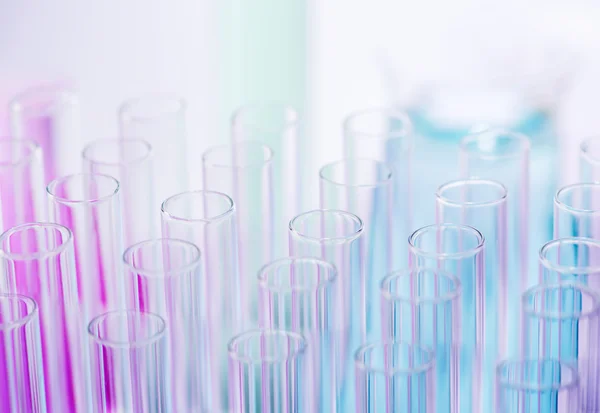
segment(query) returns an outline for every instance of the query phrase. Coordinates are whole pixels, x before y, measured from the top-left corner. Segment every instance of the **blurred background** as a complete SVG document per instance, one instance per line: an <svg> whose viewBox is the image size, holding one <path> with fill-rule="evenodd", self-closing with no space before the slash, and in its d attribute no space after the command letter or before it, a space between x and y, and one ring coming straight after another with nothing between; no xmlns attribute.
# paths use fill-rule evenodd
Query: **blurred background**
<svg viewBox="0 0 600 413"><path fill-rule="evenodd" d="M117 136L117 108L126 98L153 93L177 93L188 100L188 135L192 186L201 186L201 154L207 147L229 141L229 120L232 110L243 104L263 100L285 102L301 109L306 119L305 139L313 168L342 157L342 119L350 112L364 107L397 105L411 113L418 133L429 136L440 135L450 140L477 125L490 123L513 127L533 135L550 125L558 140L562 168L559 176L561 183L576 181L577 142L600 131L600 117L596 112L596 99L600 91L600 3L589 1L518 1L488 2L461 0L451 1L381 1L331 0L325 1L225 0L207 1L0 2L0 98L4 103L24 88L49 81L63 81L75 84L81 98L84 133L82 145L94 139ZM7 133L6 112L1 113L0 132ZM427 157L430 149L422 149L416 160Z"/></svg>

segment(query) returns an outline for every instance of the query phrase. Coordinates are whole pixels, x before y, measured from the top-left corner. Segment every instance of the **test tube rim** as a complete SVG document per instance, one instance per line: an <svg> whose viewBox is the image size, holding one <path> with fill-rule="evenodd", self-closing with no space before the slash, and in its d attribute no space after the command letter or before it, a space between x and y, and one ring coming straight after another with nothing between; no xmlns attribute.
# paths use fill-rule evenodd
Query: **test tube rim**
<svg viewBox="0 0 600 413"><path fill-rule="evenodd" d="M16 299L26 303L26 307L28 311L26 315L21 317L17 320L6 323L0 322L0 331L7 331L16 329L25 325L29 323L34 318L38 317L39 308L36 301L32 298L28 296L20 294L12 294L0 293L0 300L5 299Z"/></svg>
<svg viewBox="0 0 600 413"><path fill-rule="evenodd" d="M292 293L298 293L314 291L319 291L333 284L338 279L338 271L334 264L331 263L322 259L311 257L283 257L270 262L263 266L258 272L257 278L260 286L270 292L283 293L287 292ZM280 266L286 265L287 262L289 266L291 266L297 263L305 263L316 264L319 268L323 268L327 276L317 284L311 288L306 287L302 288L296 288L292 287L288 288L279 288L271 286L269 282L268 276L271 270Z"/></svg>
<svg viewBox="0 0 600 413"><path fill-rule="evenodd" d="M38 156L41 160L41 147L38 143L33 140L29 139L16 139L9 137L0 138L0 145L7 144L17 144L21 145L28 150L27 154L17 160L12 162L8 162L0 161L0 168L3 169L14 168L27 165L31 163L32 159Z"/></svg>
<svg viewBox="0 0 600 413"><path fill-rule="evenodd" d="M576 208L566 203L561 199L561 195L564 195L564 193L575 189L579 189L587 187L592 187L600 190L600 182L584 182L582 183L578 183L567 185L559 189L556 193L554 198L554 202L557 207L563 210L579 214L592 215L596 215L600 214L600 209L596 210L592 210L586 209Z"/></svg>
<svg viewBox="0 0 600 413"><path fill-rule="evenodd" d="M462 285L458 277L444 270L430 267L415 267L413 268L408 268L391 272L385 277L381 281L379 285L381 294L385 300L392 301L406 302L418 305L423 304L433 304L435 305L452 301L460 296L462 289ZM414 272L421 273L419 272L426 271L441 275L451 281L454 287L452 291L435 298L426 298L400 294L392 294L385 287L394 279L412 274Z"/></svg>
<svg viewBox="0 0 600 413"><path fill-rule="evenodd" d="M128 139L110 138L108 139L98 139L91 142L85 146L82 152L82 157L89 162L95 165L110 166L127 166L141 164L151 158L153 152L152 145L144 139ZM119 145L135 143L140 144L148 150L142 157L136 158L130 161L119 161L115 162L101 161L89 156L88 152L97 146L103 144L107 144L112 143Z"/></svg>
<svg viewBox="0 0 600 413"><path fill-rule="evenodd" d="M95 317L88 323L87 330L89 337L96 343L105 347L126 349L133 348L141 348L159 341L166 336L166 321L159 315L151 312L132 310L114 310L99 315ZM108 317L116 314L131 314L147 316L157 322L159 326L158 330L153 335L142 340L131 342L112 340L100 338L94 332L93 327L97 325Z"/></svg>
<svg viewBox="0 0 600 413"><path fill-rule="evenodd" d="M273 162L274 155L274 151L268 146L259 141L250 140L221 145L213 146L207 149L202 155L202 162L205 167L209 167L227 169L237 169L244 170L242 169L262 168L267 166ZM262 162L240 165L227 164L211 161L209 163L209 157L217 151L222 150L230 149L236 146L245 146L251 144L262 148L266 155Z"/></svg>
<svg viewBox="0 0 600 413"><path fill-rule="evenodd" d="M18 261L30 261L46 259L58 256L61 254L73 245L73 235L70 229L60 224L48 222L36 222L32 223L27 223L18 225L9 229L0 235L0 258ZM10 236L20 231L30 229L33 228L41 228L57 230L61 234L63 242L56 247L47 251L40 251L33 253L20 253L8 252L2 247Z"/></svg>
<svg viewBox="0 0 600 413"><path fill-rule="evenodd" d="M99 204L111 201L120 191L120 182L112 176L98 173L74 173L76 174L71 174L60 177L53 180L46 186L46 191L50 198L51 199L60 204L67 205L88 205ZM72 179L79 178L85 178L95 177L112 183L115 185L113 190L99 197L92 199L82 199L72 200L56 195L54 191L56 187Z"/></svg>
<svg viewBox="0 0 600 413"><path fill-rule="evenodd" d="M231 216L235 211L235 204L232 198L226 194L222 192L210 190L194 190L190 191L185 191L171 196L162 202L161 207L161 213L170 220L175 221L193 223L212 223L221 221ZM196 195L198 194L206 194L217 195L226 199L229 206L226 211L208 218L185 218L174 215L167 210L167 206L169 202L172 202L182 197L192 195Z"/></svg>
<svg viewBox="0 0 600 413"><path fill-rule="evenodd" d="M566 243L575 245L576 244L587 244L600 248L600 242L592 238L578 237L563 237L565 238L560 238L549 241L542 246L539 251L539 260L541 265L545 268L562 274L583 273L600 273L600 266L596 267L584 266L586 267L578 266L564 266L553 263L546 256L546 251L551 248L555 247L557 245Z"/></svg>
<svg viewBox="0 0 600 413"><path fill-rule="evenodd" d="M591 164L600 164L600 158L592 157L589 152L590 144L594 141L600 144L600 136L592 136L587 138L586 138L581 142L580 147L580 155L584 158Z"/></svg>
<svg viewBox="0 0 600 413"><path fill-rule="evenodd" d="M429 258L446 259L462 259L470 256L474 256L483 251L485 244L485 238L481 232L475 228L467 225L447 223L442 223L440 224L431 224L418 229L411 234L408 239L409 248L409 252L415 253L416 255ZM453 253L442 253L430 252L416 246L414 242L415 238L422 233L431 229L434 228L438 230L443 227L444 228L454 228L471 232L475 236L478 241L477 246L464 251Z"/></svg>
<svg viewBox="0 0 600 413"><path fill-rule="evenodd" d="M363 139L379 139L383 140L398 139L409 139L412 147L412 140L413 126L410 117L406 112L392 108L378 107L372 107L354 111L345 117L343 124L343 132L352 134L352 138ZM401 120L403 128L397 132L385 134L381 133L375 133L368 131L357 129L351 127L352 122L363 115L382 114L389 118Z"/></svg>
<svg viewBox="0 0 600 413"><path fill-rule="evenodd" d="M578 282L561 282L557 283L539 284L526 290L521 296L521 300L523 308L523 313L527 316L543 319L553 319L562 320L575 318L579 320L589 319L594 317L598 317L600 313L600 296L593 290ZM565 287L576 288L593 300L593 305L591 309L584 311L573 312L565 314L566 313L551 311L536 311L529 303L529 298L534 295L542 291L554 289L560 289Z"/></svg>
<svg viewBox="0 0 600 413"><path fill-rule="evenodd" d="M404 341L396 341L391 340L387 341L380 341L363 344L355 351L354 358L356 368L364 372L377 373L385 376L406 375L410 375L422 373L432 370L435 364L435 356L433 351L426 347L417 344ZM415 368L395 368L391 370L370 367L361 359L361 355L364 355L366 351L371 350L377 346L392 345L396 344L406 345L413 348L417 348L425 354L428 355L429 361Z"/></svg>
<svg viewBox="0 0 600 413"><path fill-rule="evenodd" d="M44 104L42 110L36 107L32 107L31 103L39 103L37 102L31 102L31 99L38 99L43 98L44 101L53 100L53 98L59 97L63 103L67 103L72 105L76 105L80 102L75 92L69 87L63 84L44 84L28 88L22 91L12 98L9 103L9 109L11 113L15 113L24 114L28 116L41 116L51 112L51 106Z"/></svg>
<svg viewBox="0 0 600 413"><path fill-rule="evenodd" d="M122 123L151 123L159 119L167 118L181 114L185 112L187 108L187 103L185 99L175 94L154 94L150 95L140 96L127 99L121 104L118 110L119 120ZM135 114L135 110L137 105L148 102L157 103L155 102L173 104L173 109L167 111L163 111L153 116ZM129 139L129 137L124 136L124 138Z"/></svg>
<svg viewBox="0 0 600 413"><path fill-rule="evenodd" d="M511 364L518 365L525 362L533 362L537 363L547 361L557 362L562 367L568 368L572 373L572 380L565 385L555 384L548 386L537 386L513 384L500 378L499 383L503 388L520 391L540 391L563 390L575 389L579 386L580 380L578 372L573 366L558 359L514 359L501 361L496 368L496 376L498 377L503 368Z"/></svg>
<svg viewBox="0 0 600 413"><path fill-rule="evenodd" d="M230 118L230 122L233 127L242 126L251 127L255 132L264 133L273 133L284 132L289 129L294 129L303 121L299 111L294 107L286 103L278 102L254 102L252 103L248 103L235 109ZM263 110L268 109L281 109L283 112L287 112L294 115L294 119L295 120L283 123L284 127L280 130L274 130L264 129L254 123L240 122L239 124L240 116L246 114L246 113L257 109Z"/></svg>
<svg viewBox="0 0 600 413"><path fill-rule="evenodd" d="M230 340L227 347L228 349L229 358L234 361L249 365L272 364L283 362L283 361L296 359L304 354L308 345L305 337L299 333L286 330L276 329L252 329L238 334ZM265 334L273 334L282 335L286 337L292 338L300 344L297 349L286 357L271 357L263 359L254 360L248 356L240 356L239 353L234 346L243 339L250 336L262 336Z"/></svg>
<svg viewBox="0 0 600 413"><path fill-rule="evenodd" d="M461 152L471 157L483 160L504 160L517 159L528 155L531 148L531 143L529 138L524 134L500 128L488 128L483 130L469 134L462 138L459 145ZM522 146L522 150L514 153L499 155L489 155L473 151L468 145L475 142L485 134L490 134L494 133L494 138L501 137L510 137L518 142Z"/></svg>
<svg viewBox="0 0 600 413"><path fill-rule="evenodd" d="M473 207L485 207L499 205L506 202L508 196L506 187L500 182L493 180L477 178L468 178L466 179L460 179L448 181L439 187L436 192L436 198L442 203L450 206ZM442 194L446 189L463 185L470 185L474 183L482 184L482 183L499 188L502 194L499 198L487 201L476 202L472 201L464 202L459 202L446 197Z"/></svg>
<svg viewBox="0 0 600 413"><path fill-rule="evenodd" d="M344 188L373 188L384 187L387 185L391 185L393 178L393 173L391 168L384 162L378 161L374 159L362 158L354 158L343 159L323 165L320 169L319 174L321 180L326 182L329 184ZM385 168L385 178L377 181L379 182L364 184L347 184L335 181L324 176L324 172L325 168L335 167L344 163L348 163L351 162L369 162L375 165L381 166Z"/></svg>
<svg viewBox="0 0 600 413"><path fill-rule="evenodd" d="M291 233L300 238L310 241L320 243L339 243L350 242L360 237L364 231L364 222L356 215L347 211L335 209L313 209L299 214L290 220L289 225L289 229ZM297 229L294 225L298 219L304 218L309 215L319 213L321 214L326 213L331 213L348 217L357 224L358 229L352 234L348 236L326 237L315 237L306 235L297 230Z"/></svg>
<svg viewBox="0 0 600 413"><path fill-rule="evenodd" d="M201 251L195 244L181 239L173 238L156 238L138 242L125 249L122 258L124 264L127 269L133 273L138 274L142 274L145 276L155 278L163 278L176 276L192 272L201 268ZM183 245L189 248L196 254L192 261L174 270L138 268L129 262L128 257L133 255L134 252L142 247L158 242L162 243L165 242Z"/></svg>

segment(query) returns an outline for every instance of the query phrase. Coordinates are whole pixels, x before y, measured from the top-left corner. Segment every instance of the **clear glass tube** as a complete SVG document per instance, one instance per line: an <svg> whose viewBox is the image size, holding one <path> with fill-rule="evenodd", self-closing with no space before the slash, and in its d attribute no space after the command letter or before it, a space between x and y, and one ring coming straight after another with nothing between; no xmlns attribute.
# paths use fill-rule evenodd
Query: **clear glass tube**
<svg viewBox="0 0 600 413"><path fill-rule="evenodd" d="M73 173L79 172L79 164L78 157L81 146L80 109L78 99L74 92L60 85L48 85L30 89L17 96L11 101L9 106L11 127L11 135L17 139L30 139L36 142L41 146L44 159L45 183L58 177Z"/></svg>
<svg viewBox="0 0 600 413"><path fill-rule="evenodd" d="M229 195L235 203L238 235L239 273L241 297L241 311L244 318L242 327L244 331L258 326L257 298L258 290L256 275L262 266L274 259L273 233L274 228L273 205L273 151L261 143L253 141L246 141L230 145L217 146L206 151L203 155L204 189L217 191Z"/></svg>
<svg viewBox="0 0 600 413"><path fill-rule="evenodd" d="M551 241L545 244L539 251L539 270L541 283L554 283L566 281L576 281L584 284L597 291L600 291L600 241L587 238L563 238Z"/></svg>
<svg viewBox="0 0 600 413"><path fill-rule="evenodd" d="M44 175L42 152L41 147L33 141L22 139L7 139L0 139L0 231L2 232L17 225L29 222L43 221L47 219L47 204L44 189L46 182Z"/></svg>
<svg viewBox="0 0 600 413"><path fill-rule="evenodd" d="M73 412L78 413L88 413L90 409L88 394L87 354L84 344L85 320L84 306L80 302L75 267L72 232L62 225L50 223L30 223L11 228L0 236L0 261L1 265L0 286L0 293L21 294L30 297L38 304L39 312L47 411L51 413Z"/></svg>
<svg viewBox="0 0 600 413"><path fill-rule="evenodd" d="M600 137L593 137L585 140L580 144L579 159L579 181L584 183L591 182L600 182Z"/></svg>
<svg viewBox="0 0 600 413"><path fill-rule="evenodd" d="M400 111L389 109L368 109L349 115L343 123L344 137L344 153L346 159L357 159L364 158L377 160L385 163L392 171L392 215L390 220L391 230L394 245L404 247L406 240L412 231L412 215L411 166L413 147L413 127L408 115ZM405 267L407 263L405 254L392 254L392 268L396 269Z"/></svg>
<svg viewBox="0 0 600 413"><path fill-rule="evenodd" d="M554 201L554 239L568 237L585 237L589 238L600 239L600 183L579 183L561 188L556 194Z"/></svg>
<svg viewBox="0 0 600 413"><path fill-rule="evenodd" d="M205 303L201 301L206 287L201 272L201 264L200 251L197 246L187 241L165 238L141 242L130 247L124 252L123 259L126 267L125 276L128 308L157 314L165 320L168 326L167 333L168 368L166 372L168 405L172 411L192 411L209 407L210 401L205 391L207 384L202 380L208 380L208 367L203 365L202 361L207 359L205 342L208 338L202 336L202 331L206 331Z"/></svg>
<svg viewBox="0 0 600 413"><path fill-rule="evenodd" d="M556 284L542 284L526 291L522 296L523 304L522 326L523 336L523 357L530 359L553 358L576 367L580 378L580 407L582 411L599 411L600 399L597 389L600 384L600 363L598 343L598 334L600 326L600 298L595 292L579 283L565 282Z"/></svg>
<svg viewBox="0 0 600 413"><path fill-rule="evenodd" d="M481 396L483 411L491 411L493 407L493 386L496 361L507 353L518 352L518 319L507 319L507 249L506 228L507 224L506 205L507 194L505 186L495 181L476 179L468 179L449 182L441 186L436 193L436 209L437 223L451 223L471 226L479 231L485 239L485 251L484 268L485 280L481 298L484 302L484 332L482 350L483 375Z"/></svg>
<svg viewBox="0 0 600 413"><path fill-rule="evenodd" d="M0 294L0 349L0 411L15 413L43 413L47 411L45 394L40 335L38 307L34 300L26 296L14 294Z"/></svg>
<svg viewBox="0 0 600 413"><path fill-rule="evenodd" d="M119 111L120 138L125 139L143 139L150 144L154 152L153 163L153 183L157 204L154 206L157 218L160 204L171 195L189 190L186 141L186 102L178 97L166 96L149 96L147 97L128 100L122 104Z"/></svg>
<svg viewBox="0 0 600 413"><path fill-rule="evenodd" d="M182 193L167 199L162 206L162 235L167 238L181 239L195 244L203 254L203 274L206 278L205 282L207 287L201 300L206 305L208 318L207 331L203 331L208 345L208 359L202 362L208 367L211 389L206 390L211 393L212 408L225 409L228 405L227 376L227 344L230 338L242 331L242 319L241 308L246 306L240 303L244 295L240 288L243 284L239 277L237 245L236 213L233 201L229 196L218 192L202 190Z"/></svg>
<svg viewBox="0 0 600 413"><path fill-rule="evenodd" d="M500 362L496 370L496 413L567 413L579 411L579 379L577 371L573 366L553 359L546 359L526 360L521 359Z"/></svg>
<svg viewBox="0 0 600 413"><path fill-rule="evenodd" d="M272 194L274 231L273 246L277 257L285 256L288 252L285 245L287 225L292 218L302 211L317 205L308 205L309 197L305 196L305 187L308 183L305 174L300 173L300 165L306 166L303 151L301 136L302 120L297 110L289 106L275 103L263 103L244 106L235 111L232 117L232 143L236 144L242 142L259 142L272 150L275 155L272 164Z"/></svg>
<svg viewBox="0 0 600 413"><path fill-rule="evenodd" d="M382 327L384 340L388 340L412 343L433 350L435 359L436 403L436 413L458 413L466 410L468 403L461 404L460 398L462 389L459 385L460 379L460 345L462 341L461 332L460 298L461 290L460 281L452 274L433 268L413 268L392 273L384 278L380 285L382 300Z"/></svg>
<svg viewBox="0 0 600 413"><path fill-rule="evenodd" d="M300 334L277 330L250 330L235 337L228 343L229 361L229 388L230 406L232 413L293 413L307 411L304 406L305 400L302 386L307 378L305 371L307 341Z"/></svg>
<svg viewBox="0 0 600 413"><path fill-rule="evenodd" d="M460 346L455 357L459 357L458 367L461 372L458 376L460 393L460 411L482 411L481 383L483 379L482 362L485 326L484 296L485 286L484 252L485 240L481 233L472 227L454 224L436 224L421 228L413 233L409 239L409 261L412 268L436 268L456 276L461 283L460 306Z"/></svg>
<svg viewBox="0 0 600 413"><path fill-rule="evenodd" d="M461 140L459 154L461 178L477 178L494 180L503 184L507 191L506 210L507 217L506 238L506 277L509 285L520 285L520 292L537 284L537 263L534 254L529 255L529 245L536 249L551 237L547 220L547 214L540 213L537 209L530 214L529 207L530 196L534 199L542 198L542 194L536 193L530 194L529 157L531 145L528 136L501 129L490 128L467 136ZM508 294L507 299L507 320L519 320L519 294ZM505 357L516 357L518 353L518 346L509 346L509 352ZM531 186L532 192L540 191L542 186Z"/></svg>
<svg viewBox="0 0 600 413"><path fill-rule="evenodd" d="M167 404L165 377L166 322L158 315L130 310L121 310L102 314L94 318L88 325L88 332L90 347L90 360L92 385L93 413L132 412L163 413L169 411Z"/></svg>
<svg viewBox="0 0 600 413"><path fill-rule="evenodd" d="M416 413L432 413L436 411L435 360L434 353L426 348L404 342L392 341L384 341L364 345L357 350L355 356L356 380L356 413L393 413L397 412Z"/></svg>
<svg viewBox="0 0 600 413"><path fill-rule="evenodd" d="M75 174L55 179L47 185L49 205L49 217L51 222L55 222L69 228L73 234L76 270L81 302L85 305L87 316L93 317L111 310L124 308L124 289L121 258L123 251L120 193L119 182L111 176L96 174Z"/></svg>
<svg viewBox="0 0 600 413"><path fill-rule="evenodd" d="M392 214L392 170L385 164L376 160L356 159L354 160L344 160L325 165L320 169L320 196L321 208L347 211L356 215L362 220L364 226L363 245L365 276L359 290L361 294L358 299L362 306L361 342L377 340L381 338L380 301L377 285L392 269L392 255L398 253L392 244L391 228L387 225Z"/></svg>
<svg viewBox="0 0 600 413"><path fill-rule="evenodd" d="M259 327L265 329L292 331L301 334L307 342L306 357L306 381L302 395L306 411L326 413L337 411L338 397L338 383L336 363L339 346L340 331L336 329L336 321L339 316L336 300L336 286L338 275L334 266L326 261L314 258L299 258L292 257L280 259L266 265L258 274L260 311L259 320Z"/></svg>
<svg viewBox="0 0 600 413"><path fill-rule="evenodd" d="M355 401L354 388L354 367L353 352L361 343L361 331L363 312L365 301L356 303L357 296L364 300L366 297L360 293L361 287L365 282L363 243L364 226L359 217L348 212L337 210L313 210L300 214L289 222L289 247L291 256L305 256L321 258L333 264L339 275L335 284L336 292L337 311L340 317L335 320L337 329L342 331L336 356L337 360L338 374L337 378L339 397L338 411L348 411L353 409Z"/></svg>
<svg viewBox="0 0 600 413"><path fill-rule="evenodd" d="M110 175L119 181L119 192L121 196L124 246L129 246L147 239L153 239L159 235L157 223L158 210L160 202L155 196L153 171L153 150L148 142L140 139L104 139L94 141L86 146L82 152L83 162L83 169L84 173Z"/></svg>

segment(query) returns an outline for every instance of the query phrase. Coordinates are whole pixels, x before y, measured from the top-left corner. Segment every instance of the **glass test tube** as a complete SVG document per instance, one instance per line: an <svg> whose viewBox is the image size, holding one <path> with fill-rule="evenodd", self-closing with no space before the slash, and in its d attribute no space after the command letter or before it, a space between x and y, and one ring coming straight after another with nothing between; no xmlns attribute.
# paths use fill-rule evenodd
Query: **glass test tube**
<svg viewBox="0 0 600 413"><path fill-rule="evenodd" d="M303 160L303 151L307 149L301 146L302 120L297 110L287 105L272 103L261 103L244 106L235 111L231 120L232 144L238 144L244 142L259 142L272 150L275 155L272 164L272 210L274 226L273 245L276 257L286 256L288 251L285 246L287 224L296 215L307 208L317 206L308 204L308 200L313 198L306 196L305 188L308 183L300 171L300 164L304 168L307 164Z"/></svg>
<svg viewBox="0 0 600 413"><path fill-rule="evenodd" d="M39 316L37 304L30 298L22 295L10 294L0 294L0 348L0 411L15 413L43 413L47 412L44 384L44 378L39 327Z"/></svg>
<svg viewBox="0 0 600 413"><path fill-rule="evenodd" d="M381 338L380 302L377 284L392 270L392 255L398 253L392 244L391 229L388 224L392 214L392 172L387 165L379 161L362 159L340 161L323 166L320 171L320 200L322 209L336 209L350 212L361 218L364 226L363 245L365 276L359 289L361 295L357 300L365 305L360 310L363 318L361 322L361 342L377 340Z"/></svg>
<svg viewBox="0 0 600 413"><path fill-rule="evenodd" d="M61 225L50 223L30 223L11 228L0 236L0 293L19 294L30 296L38 304L39 312L47 411L51 413L71 412L76 413L88 413L90 409L88 394L88 382L86 355L84 343L85 322L86 316L83 305L79 302L79 292L75 270L74 254L72 234L69 229Z"/></svg>
<svg viewBox="0 0 600 413"><path fill-rule="evenodd" d="M551 359L526 360L520 359L501 362L496 369L496 400L495 413L567 413L579 411L579 380L577 370L570 364Z"/></svg>
<svg viewBox="0 0 600 413"><path fill-rule="evenodd" d="M166 324L162 318L154 314L128 310L121 310L102 314L93 319L88 326L88 332L90 347L90 360L92 384L93 413L131 412L164 413L170 411L166 404L165 368L166 332Z"/></svg>
<svg viewBox="0 0 600 413"><path fill-rule="evenodd" d="M416 413L432 413L436 411L435 357L433 352L423 347L405 342L391 341L385 341L363 345L355 353L356 383L356 413L393 413L397 412Z"/></svg>
<svg viewBox="0 0 600 413"><path fill-rule="evenodd" d="M484 302L484 334L482 346L483 384L481 393L483 411L493 410L493 386L496 362L507 354L518 352L518 319L507 319L507 250L506 227L507 223L506 206L507 192L503 185L495 181L476 179L469 179L450 182L441 186L436 193L436 214L438 223L451 223L469 225L479 230L486 240L484 267L485 280L482 298Z"/></svg>
<svg viewBox="0 0 600 413"><path fill-rule="evenodd" d="M600 298L597 293L579 283L564 282L556 284L541 284L526 291L522 296L523 304L522 322L523 340L523 357L530 359L552 358L571 365L578 370L580 381L580 407L582 411L599 411L600 401L597 389L600 384L600 363L598 343L600 331Z"/></svg>
<svg viewBox="0 0 600 413"><path fill-rule="evenodd" d="M9 106L11 126L11 135L17 139L30 139L38 143L42 149L45 183L58 177L73 173L79 172L79 165L78 155L81 148L80 111L78 99L74 92L61 85L46 85L27 90L13 99Z"/></svg>
<svg viewBox="0 0 600 413"><path fill-rule="evenodd" d="M264 266L258 275L260 293L259 298L260 308L259 327L265 329L292 331L301 334L307 342L306 356L306 379L303 396L306 411L326 413L338 411L338 390L336 356L338 352L340 332L336 330L336 320L339 315L335 300L336 286L338 274L334 266L326 261L314 258L299 258L291 257L277 260Z"/></svg>
<svg viewBox="0 0 600 413"><path fill-rule="evenodd" d="M229 361L229 386L230 408L232 413L293 413L306 411L303 384L307 379L305 371L307 341L300 334L278 330L250 330L235 337L228 343Z"/></svg>
<svg viewBox="0 0 600 413"><path fill-rule="evenodd" d="M149 143L143 140L135 139L104 139L94 141L85 147L82 154L84 173L110 175L119 181L119 190L121 201L124 245L129 246L147 239L153 239L159 235L154 226L156 211L154 207L162 201L155 199L153 171L153 151Z"/></svg>
<svg viewBox="0 0 600 413"><path fill-rule="evenodd" d="M483 366L482 362L485 325L484 297L485 285L484 253L485 241L481 233L472 227L454 224L435 224L420 229L414 232L409 239L409 261L412 268L437 268L457 277L460 282L461 292L458 298L460 311L458 325L460 325L460 335L456 338L459 343L456 355L458 368L460 373L457 377L460 391L460 411L469 412L483 411L481 392L483 377Z"/></svg>
<svg viewBox="0 0 600 413"><path fill-rule="evenodd" d="M554 283L566 281L576 281L585 284L596 291L600 291L600 241L587 238L572 237L553 240L545 244L539 251L540 279L540 283Z"/></svg>
<svg viewBox="0 0 600 413"><path fill-rule="evenodd" d="M584 183L591 182L600 182L600 137L593 137L583 141L580 146L579 157L579 181Z"/></svg>
<svg viewBox="0 0 600 413"><path fill-rule="evenodd" d="M561 188L556 194L554 201L554 238L573 237L584 237L596 239L600 239L600 183L579 183Z"/></svg>
<svg viewBox="0 0 600 413"><path fill-rule="evenodd" d="M529 212L529 199L543 199L542 194L534 193L530 195L529 156L531 145L528 136L501 129L490 128L467 136L461 140L459 153L461 178L477 178L494 180L501 183L507 189L506 212L507 216L506 239L506 275L508 284L518 286L523 291L537 284L537 264L534 254L529 255L529 243L537 248L552 237L548 230L547 214L540 213L536 205L535 211ZM507 320L519 320L519 294L508 294L507 299ZM510 357L518 356L518 345L512 346L508 345ZM534 186L530 189L535 192L541 190L539 186Z"/></svg>
<svg viewBox="0 0 600 413"><path fill-rule="evenodd" d="M209 368L201 363L207 359L206 344L207 337L203 337L201 333L207 329L203 325L206 321L204 310L205 303L201 301L206 288L202 277L200 251L196 245L182 240L165 238L141 242L128 248L123 255L127 296L127 307L143 312L151 312L160 316L167 322L167 334L168 368L165 374L168 388L167 392L169 411L192 411L209 407L210 401L204 391L207 385L203 380L208 380Z"/></svg>
<svg viewBox="0 0 600 413"><path fill-rule="evenodd" d="M95 174L76 174L54 179L47 187L50 221L66 226L73 234L76 270L81 302L85 305L88 316L93 317L111 310L124 308L124 290L121 259L123 251L120 193L119 182L111 176Z"/></svg>
<svg viewBox="0 0 600 413"><path fill-rule="evenodd" d="M337 379L339 396L338 411L348 411L353 409L355 401L354 388L354 365L353 352L361 343L360 336L366 297L359 292L365 281L363 245L364 228L361 218L348 212L337 210L313 210L300 214L289 222L289 247L291 256L307 256L321 258L333 264L337 270L336 293L337 312L339 316L335 321L335 329L341 332L338 353L336 353L338 373ZM357 302L357 295L362 302Z"/></svg>
<svg viewBox="0 0 600 413"><path fill-rule="evenodd" d="M460 401L459 370L460 359L458 350L461 342L461 320L459 299L461 287L459 279L449 273L433 268L413 268L392 273L383 279L380 285L382 300L382 327L385 340L400 341L415 344L433 350L435 356L436 406L436 413L457 413L465 411Z"/></svg>
<svg viewBox="0 0 600 413"><path fill-rule="evenodd" d="M239 277L237 245L236 213L233 201L229 196L218 192L202 190L182 193L169 198L163 203L161 212L163 237L181 239L194 243L202 251L204 259L202 261L206 288L200 302L206 303L208 320L207 330L201 333L208 338L208 359L203 361L209 374L212 390L206 389L210 394L214 409L225 409L228 405L227 376L227 344L230 338L242 331L241 308L247 307L240 302L244 296L240 287L242 283Z"/></svg>
<svg viewBox="0 0 600 413"><path fill-rule="evenodd" d="M242 329L246 330L258 327L258 305L257 301L258 287L256 275L262 266L274 259L273 235L274 219L272 214L273 208L273 164L273 150L258 142L246 141L230 145L225 145L212 148L203 153L204 188L224 193L230 195L235 203L238 236L239 274L241 297L241 313L244 317Z"/></svg>
<svg viewBox="0 0 600 413"><path fill-rule="evenodd" d="M350 115L345 120L343 125L344 135L344 153L346 159L357 159L364 158L377 160L385 163L392 171L392 216L390 221L393 244L399 248L404 248L406 240L412 231L412 218L411 167L411 161L414 143L413 138L413 128L409 116L403 112L390 109L367 109ZM397 269L405 267L407 263L405 254L396 253L392 255L392 268Z"/></svg>
<svg viewBox="0 0 600 413"><path fill-rule="evenodd" d="M160 233L160 222L158 218L161 203L171 195L189 190L186 141L186 104L184 100L177 97L165 96L149 96L126 101L122 104L119 110L120 138L125 139L143 139L151 145L154 154L152 163L153 171L152 175L156 204L152 206L154 210L156 233Z"/></svg>
<svg viewBox="0 0 600 413"><path fill-rule="evenodd" d="M47 206L44 188L46 181L44 175L42 152L41 147L33 141L24 139L7 139L0 139L0 231L2 232L17 225L30 222L44 221L47 217Z"/></svg>

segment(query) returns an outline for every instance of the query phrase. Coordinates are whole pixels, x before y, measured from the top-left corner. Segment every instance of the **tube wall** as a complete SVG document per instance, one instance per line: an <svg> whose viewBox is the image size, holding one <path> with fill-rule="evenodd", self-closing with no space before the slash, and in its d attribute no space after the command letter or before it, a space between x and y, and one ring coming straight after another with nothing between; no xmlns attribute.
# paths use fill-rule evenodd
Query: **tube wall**
<svg viewBox="0 0 600 413"><path fill-rule="evenodd" d="M556 194L554 201L554 238L571 237L584 237L596 239L600 239L600 183L580 183L561 188Z"/></svg>

